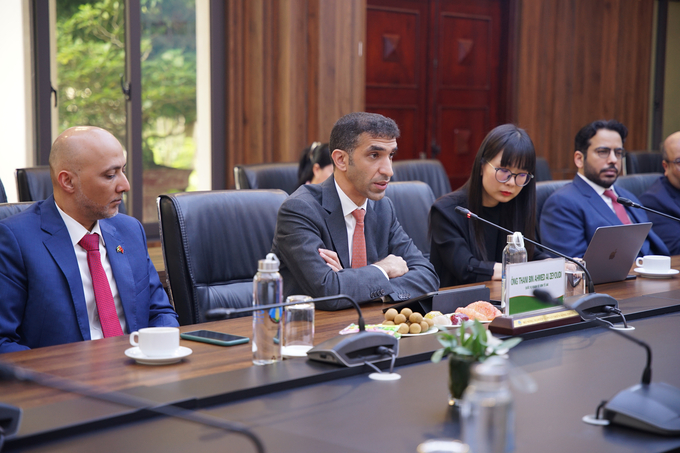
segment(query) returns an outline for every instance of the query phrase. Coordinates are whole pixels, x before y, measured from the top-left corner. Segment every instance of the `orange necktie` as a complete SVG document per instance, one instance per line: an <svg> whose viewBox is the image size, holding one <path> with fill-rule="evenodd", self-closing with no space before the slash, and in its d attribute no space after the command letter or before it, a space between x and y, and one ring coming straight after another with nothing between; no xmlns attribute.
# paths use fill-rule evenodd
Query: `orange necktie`
<svg viewBox="0 0 680 453"><path fill-rule="evenodd" d="M367 265L366 248L364 232L364 221L365 211L362 209L355 209L352 214L356 220L356 224L353 237L352 254L351 268L360 268Z"/></svg>
<svg viewBox="0 0 680 453"><path fill-rule="evenodd" d="M78 244L87 251L87 257L88 265L92 278L94 294L103 334L105 338L115 336L123 335L122 329L117 315L114 301L109 283L105 272L101 262L101 257L99 249L99 235L95 233L93 234L86 234Z"/></svg>

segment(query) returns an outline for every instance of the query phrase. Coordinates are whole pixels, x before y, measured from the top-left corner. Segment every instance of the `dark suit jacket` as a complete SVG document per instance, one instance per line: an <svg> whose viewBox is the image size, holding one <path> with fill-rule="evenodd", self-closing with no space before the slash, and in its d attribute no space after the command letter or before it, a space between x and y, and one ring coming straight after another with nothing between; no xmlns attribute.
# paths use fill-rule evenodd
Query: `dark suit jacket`
<svg viewBox="0 0 680 453"><path fill-rule="evenodd" d="M641 202L645 206L672 216L680 218L680 190L674 187L668 180L666 176L662 176L644 193L640 197ZM647 213L649 218L653 223L653 230L665 243L668 248L671 255L676 255L680 254L680 223L674 220L652 213Z"/></svg>
<svg viewBox="0 0 680 453"><path fill-rule="evenodd" d="M340 201L333 177L329 177L324 183L317 185L303 185L284 201L278 213L277 227L272 249L281 261L284 295L301 294L317 297L341 294L346 294L359 303L389 295L394 300L404 300L439 289L439 281L431 264L423 256L403 230L398 221L391 201L386 197L378 201L369 200L364 221L368 266L351 270L347 232ZM379 268L370 266L390 254L401 256L407 263L409 270L404 276L387 280ZM338 255L344 270L335 273L319 255L318 248L333 249ZM331 310L349 307L349 302L339 301L316 306L317 308Z"/></svg>
<svg viewBox="0 0 680 453"><path fill-rule="evenodd" d="M614 212L604 201L580 176L576 175L572 183L566 185L555 192L546 200L541 214L540 227L541 239L543 244L572 257L582 257L585 253L592 236L598 227L622 224ZM661 239L651 230L640 251L640 256L653 254L668 255L668 250ZM647 216L643 210L625 207L631 222L639 223L648 222ZM614 185L616 193L635 202L639 202L632 193L620 187Z"/></svg>
<svg viewBox="0 0 680 453"><path fill-rule="evenodd" d="M68 231L56 207L53 195L44 201L36 203L27 210L0 222L0 353L91 339L84 294L78 264ZM150 326L178 326L177 318L148 255L145 235L141 224L133 218L120 214L110 219L100 220L100 228L106 244L107 252L123 307L129 332ZM117 246L122 246L123 253L116 253Z"/></svg>

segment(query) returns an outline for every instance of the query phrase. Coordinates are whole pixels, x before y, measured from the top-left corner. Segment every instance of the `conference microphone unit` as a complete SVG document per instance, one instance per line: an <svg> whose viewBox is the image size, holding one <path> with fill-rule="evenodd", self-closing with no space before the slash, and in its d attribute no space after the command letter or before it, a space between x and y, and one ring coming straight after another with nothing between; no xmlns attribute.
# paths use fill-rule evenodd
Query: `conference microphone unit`
<svg viewBox="0 0 680 453"><path fill-rule="evenodd" d="M199 413L173 405L159 406L158 403L141 397L125 394L121 392L101 389L85 384L51 375L38 372L0 361L0 381L22 381L35 383L42 386L103 401L175 418L245 436L254 444L258 453L265 453L264 445L258 436L248 428L238 423L230 422L205 414ZM0 403L0 452L5 441L5 437L9 438L15 435L19 428L21 417L21 409Z"/></svg>
<svg viewBox="0 0 680 453"><path fill-rule="evenodd" d="M596 418L592 419L596 425L598 421L607 420L613 424L625 426L656 434L672 436L680 435L680 389L665 383L651 383L651 375L652 351L649 345L626 332L612 328L607 322L596 317L588 318L599 325L607 328L612 332L644 348L646 352L646 365L642 373L641 383L619 392L613 398L602 405L598 406ZM559 303L546 290L536 289L533 295L543 302L558 305ZM565 302L565 306L578 312L583 318L588 314L577 303L570 306ZM599 413L601 406L604 411L601 419ZM614 299L607 295L597 295L601 297ZM582 297L587 298L592 295L587 295Z"/></svg>
<svg viewBox="0 0 680 453"><path fill-rule="evenodd" d="M617 202L622 205L634 208L642 209L649 212L680 222L680 219L662 212L646 207L638 203L636 203L629 199L622 197L618 197Z"/></svg>
<svg viewBox="0 0 680 453"><path fill-rule="evenodd" d="M595 293L594 284L591 276L588 270L579 262L571 257L550 248L528 238L524 236L524 240L539 247L576 264L580 268L583 270L587 277L588 291L590 293ZM469 219L473 219L481 221L495 228L510 234L515 233L501 226L480 217L473 213L469 210L458 205L455 209L457 213Z"/></svg>
<svg viewBox="0 0 680 453"><path fill-rule="evenodd" d="M398 355L398 339L388 334L381 332L370 332L365 330L365 322L360 308L357 302L347 295L341 294L334 296L328 296L317 298L302 302L287 302L276 304L258 305L242 308L217 308L206 311L206 319L223 319L239 314L250 313L254 311L276 309L293 305L311 303L315 304L328 301L343 300L349 301L358 313L358 323L359 332L342 335L332 338L314 347L307 352L307 356L311 360L335 364L347 367L352 367L383 360L387 360Z"/></svg>

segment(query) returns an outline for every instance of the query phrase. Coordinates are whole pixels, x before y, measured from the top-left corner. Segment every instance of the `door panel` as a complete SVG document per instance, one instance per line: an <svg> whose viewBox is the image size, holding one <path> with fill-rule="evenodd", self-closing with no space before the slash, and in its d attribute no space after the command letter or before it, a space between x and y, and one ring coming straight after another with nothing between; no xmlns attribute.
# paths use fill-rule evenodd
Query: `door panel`
<svg viewBox="0 0 680 453"><path fill-rule="evenodd" d="M465 0L368 0L367 13L366 110L392 117L402 129L397 159L411 159L421 157L435 157L441 160L447 171L453 188L460 187L467 178L479 145L488 131L504 121L500 118L502 70L504 66L500 49L503 29L502 18L505 13L500 0L477 0L473 2Z"/></svg>
<svg viewBox="0 0 680 453"><path fill-rule="evenodd" d="M398 140L399 151L395 159L416 159L425 151L427 133L425 120L428 95L427 88L427 43L428 3L414 0L399 0L393 1L369 0L367 8L366 69L366 111L385 115L395 120L400 128L402 137Z"/></svg>

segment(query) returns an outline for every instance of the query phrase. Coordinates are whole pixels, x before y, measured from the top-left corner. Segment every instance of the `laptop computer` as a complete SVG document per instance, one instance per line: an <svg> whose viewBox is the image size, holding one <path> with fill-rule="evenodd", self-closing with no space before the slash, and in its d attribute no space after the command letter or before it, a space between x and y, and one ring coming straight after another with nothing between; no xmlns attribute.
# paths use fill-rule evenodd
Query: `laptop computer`
<svg viewBox="0 0 680 453"><path fill-rule="evenodd" d="M652 226L651 222L626 225L605 226L597 228L583 257L594 284L622 281L626 278Z"/></svg>

